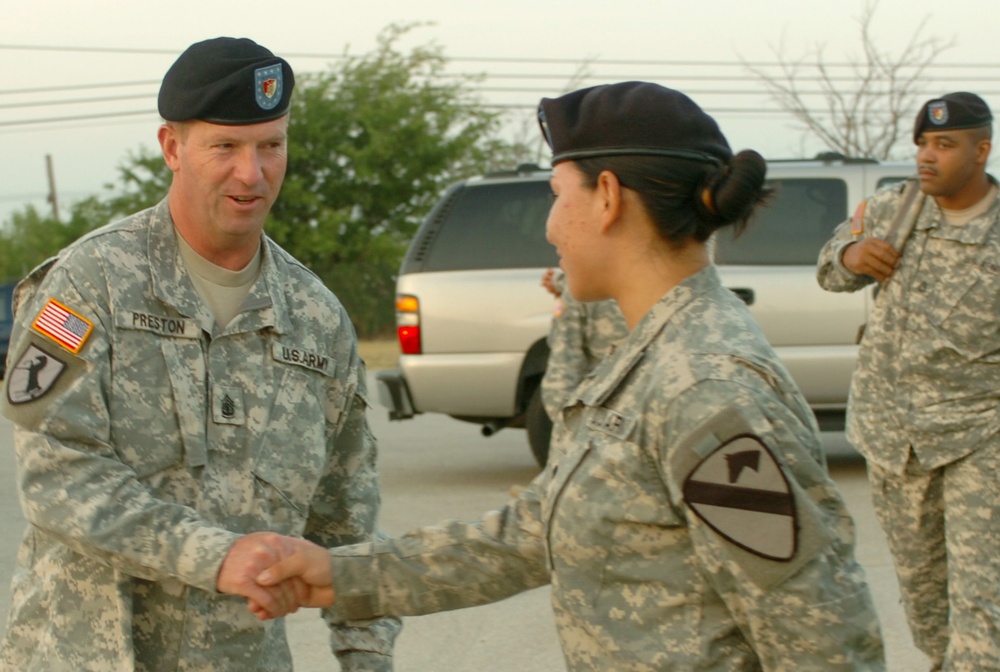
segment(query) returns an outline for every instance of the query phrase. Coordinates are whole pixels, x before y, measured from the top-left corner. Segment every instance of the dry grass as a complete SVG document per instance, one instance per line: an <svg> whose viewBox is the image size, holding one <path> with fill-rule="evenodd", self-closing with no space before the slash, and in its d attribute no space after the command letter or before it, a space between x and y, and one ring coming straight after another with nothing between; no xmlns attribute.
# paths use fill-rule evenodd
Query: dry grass
<svg viewBox="0 0 1000 672"><path fill-rule="evenodd" d="M373 371L396 367L400 353L398 343L395 339L387 339L383 340L359 340L359 352L369 371Z"/></svg>

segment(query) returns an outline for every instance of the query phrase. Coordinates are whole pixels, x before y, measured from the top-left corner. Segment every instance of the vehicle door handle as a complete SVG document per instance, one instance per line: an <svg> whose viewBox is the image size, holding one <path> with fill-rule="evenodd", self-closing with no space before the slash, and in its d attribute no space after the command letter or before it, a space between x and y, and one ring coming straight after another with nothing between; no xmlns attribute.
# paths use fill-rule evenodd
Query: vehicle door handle
<svg viewBox="0 0 1000 672"><path fill-rule="evenodd" d="M733 292L749 306L753 304L755 299L754 290L747 288L728 288Z"/></svg>

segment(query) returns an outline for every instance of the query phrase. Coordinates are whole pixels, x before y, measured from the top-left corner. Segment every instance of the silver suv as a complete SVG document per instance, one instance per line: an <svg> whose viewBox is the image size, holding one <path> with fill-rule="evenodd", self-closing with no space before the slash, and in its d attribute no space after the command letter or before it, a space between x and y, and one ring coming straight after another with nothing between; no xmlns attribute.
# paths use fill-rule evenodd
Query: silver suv
<svg viewBox="0 0 1000 672"><path fill-rule="evenodd" d="M396 421L433 411L481 425L486 437L505 427L527 428L530 448L540 464L545 463L551 426L541 404L539 387L548 354L547 339L554 302L539 284L543 270L558 263L554 250L545 240L545 222L551 201L547 171L529 165L508 173L472 179L450 186L411 241L397 280L397 330L402 353L398 368L377 373L379 399ZM871 298L869 293L838 294L821 291L814 277L818 250L857 203L887 183L902 180L914 171L912 164L886 164L825 154L815 160L769 161L768 177L778 193L742 236L720 235L715 242L715 261L726 285L744 299L826 429L841 426L859 335Z"/></svg>

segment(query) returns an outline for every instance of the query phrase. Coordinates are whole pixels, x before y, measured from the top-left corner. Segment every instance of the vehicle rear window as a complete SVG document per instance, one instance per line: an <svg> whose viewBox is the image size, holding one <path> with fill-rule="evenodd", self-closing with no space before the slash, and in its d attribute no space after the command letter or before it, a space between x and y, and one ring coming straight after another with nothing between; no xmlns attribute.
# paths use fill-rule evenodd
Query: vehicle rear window
<svg viewBox="0 0 1000 672"><path fill-rule="evenodd" d="M834 228L847 218L847 184L839 179L779 179L769 183L776 191L769 204L758 209L753 220L743 234L734 238L733 229L728 227L720 231L716 236L715 263L722 265L815 265L821 248L831 236Z"/></svg>
<svg viewBox="0 0 1000 672"><path fill-rule="evenodd" d="M530 181L468 186L458 191L453 202L440 223L427 251L423 267L425 271L473 270L481 269L548 267L557 265L558 261L554 247L545 240L545 224L552 201L548 181L534 180Z"/></svg>

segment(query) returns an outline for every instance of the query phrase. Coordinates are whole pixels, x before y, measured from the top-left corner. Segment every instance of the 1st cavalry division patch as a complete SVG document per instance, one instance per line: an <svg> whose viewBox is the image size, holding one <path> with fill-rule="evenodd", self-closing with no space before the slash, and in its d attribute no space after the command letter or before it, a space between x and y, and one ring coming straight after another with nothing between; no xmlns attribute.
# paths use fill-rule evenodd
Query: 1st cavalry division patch
<svg viewBox="0 0 1000 672"><path fill-rule="evenodd" d="M78 354L89 336L93 328L93 324L87 319L55 300L50 298L32 324L34 330L54 341L74 354Z"/></svg>
<svg viewBox="0 0 1000 672"><path fill-rule="evenodd" d="M684 482L683 497L686 503L697 516L726 540L757 556L778 561L788 561L794 558L798 546L797 534L798 526L794 497L785 476L773 455L757 436L741 435L722 445L702 460Z"/></svg>

